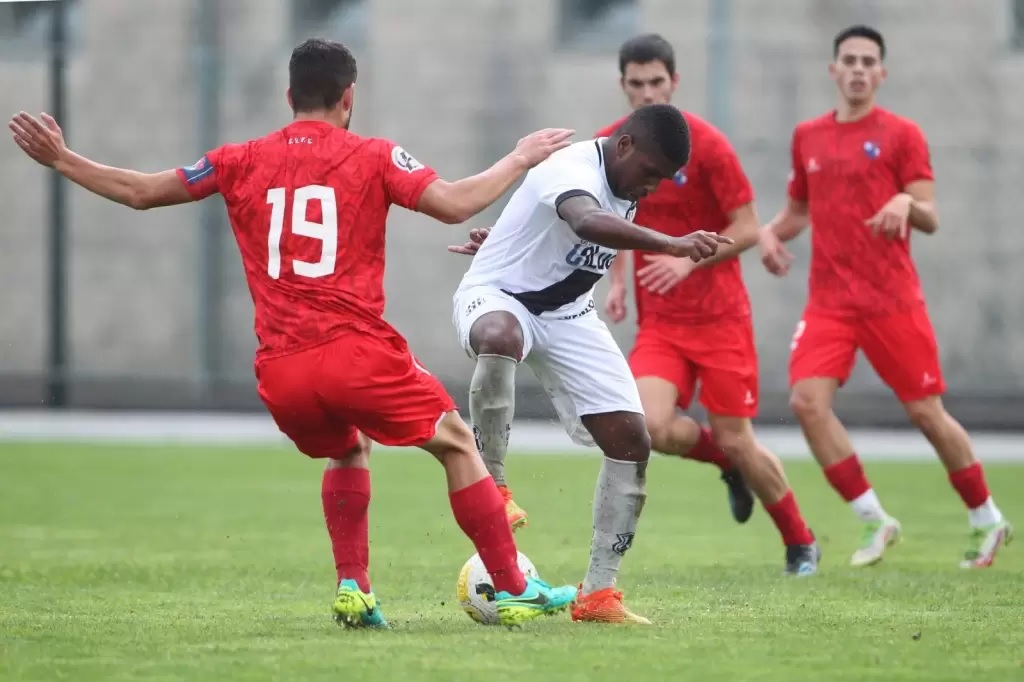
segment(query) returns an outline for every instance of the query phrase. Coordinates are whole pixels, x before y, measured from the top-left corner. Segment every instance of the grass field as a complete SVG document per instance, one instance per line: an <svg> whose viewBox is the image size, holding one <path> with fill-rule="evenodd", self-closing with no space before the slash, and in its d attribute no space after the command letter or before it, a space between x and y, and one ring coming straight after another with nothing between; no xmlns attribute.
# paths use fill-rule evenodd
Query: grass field
<svg viewBox="0 0 1024 682"><path fill-rule="evenodd" d="M857 525L811 464L789 464L790 477L825 551L821 575L808 580L781 577L782 548L762 509L742 528L727 518L723 489L710 468L660 458L651 466L648 504L620 582L630 604L656 621L655 627L629 629L572 624L566 615L513 632L474 625L453 602L457 570L473 550L450 518L441 469L423 454L382 452L375 455L371 574L386 615L397 626L392 632L344 632L327 617L335 576L319 507L319 465L284 449L90 447L0 444L0 680L448 680L713 680L1024 680L1024 548L1011 545L989 571L963 572L956 566L966 538L966 517L938 464L870 464L868 470L890 511L902 519L907 539L878 568L855 571L844 565L857 540ZM511 456L508 471L519 501L531 513L531 526L519 534L520 545L550 582L576 582L585 570L590 532L590 499L599 461L596 457ZM988 479L1005 512L1024 524L1024 466L991 465Z"/></svg>

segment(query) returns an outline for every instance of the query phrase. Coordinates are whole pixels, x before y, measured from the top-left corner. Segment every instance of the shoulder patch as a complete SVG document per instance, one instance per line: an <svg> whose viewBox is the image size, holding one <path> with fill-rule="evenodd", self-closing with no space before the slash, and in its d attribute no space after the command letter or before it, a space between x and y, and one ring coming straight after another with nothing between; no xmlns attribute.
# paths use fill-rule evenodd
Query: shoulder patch
<svg viewBox="0 0 1024 682"><path fill-rule="evenodd" d="M419 162L400 146L396 146L392 149L391 158L394 165L401 170L411 174L416 171L423 169L424 165Z"/></svg>
<svg viewBox="0 0 1024 682"><path fill-rule="evenodd" d="M187 183L193 184L201 180L215 170L206 155L192 165L182 168L182 172Z"/></svg>

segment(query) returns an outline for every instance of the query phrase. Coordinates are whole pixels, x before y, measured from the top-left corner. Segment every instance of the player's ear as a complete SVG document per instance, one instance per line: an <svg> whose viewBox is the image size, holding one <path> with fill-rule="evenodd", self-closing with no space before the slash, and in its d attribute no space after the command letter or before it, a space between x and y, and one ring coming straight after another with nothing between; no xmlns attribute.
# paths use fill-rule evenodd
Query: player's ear
<svg viewBox="0 0 1024 682"><path fill-rule="evenodd" d="M673 93L677 89L680 79L678 72L677 72L672 75L671 80Z"/></svg>
<svg viewBox="0 0 1024 682"><path fill-rule="evenodd" d="M836 78L836 66L835 61L829 62L828 70L830 77L834 79Z"/></svg>
<svg viewBox="0 0 1024 682"><path fill-rule="evenodd" d="M343 93L341 103L343 111L352 111L354 102L354 91L355 85L353 82Z"/></svg>
<svg viewBox="0 0 1024 682"><path fill-rule="evenodd" d="M286 99L290 109L294 112L294 106L290 90L290 88L286 89Z"/></svg>
<svg viewBox="0 0 1024 682"><path fill-rule="evenodd" d="M631 134L627 133L619 137L616 143L617 158L622 158L629 155L635 146L635 141Z"/></svg>

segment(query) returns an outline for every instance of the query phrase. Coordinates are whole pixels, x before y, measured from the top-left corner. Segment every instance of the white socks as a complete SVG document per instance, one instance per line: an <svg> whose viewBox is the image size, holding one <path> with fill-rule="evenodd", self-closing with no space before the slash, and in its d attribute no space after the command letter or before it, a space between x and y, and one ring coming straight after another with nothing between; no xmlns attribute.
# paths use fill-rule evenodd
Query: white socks
<svg viewBox="0 0 1024 682"><path fill-rule="evenodd" d="M517 361L504 355L478 355L476 367L471 380L469 401L470 413L476 443L488 471L499 486L505 486L504 465L509 439L511 421L514 413L514 386Z"/></svg>
<svg viewBox="0 0 1024 682"><path fill-rule="evenodd" d="M861 521L867 522L880 521L884 519L888 516L884 510L876 493L872 488L855 499L849 504Z"/></svg>
<svg viewBox="0 0 1024 682"><path fill-rule="evenodd" d="M595 493L593 512L593 537L590 562L583 584L582 594L587 595L599 590L614 586L622 558L633 542L638 520L646 498L646 472L647 462L637 463L604 458Z"/></svg>

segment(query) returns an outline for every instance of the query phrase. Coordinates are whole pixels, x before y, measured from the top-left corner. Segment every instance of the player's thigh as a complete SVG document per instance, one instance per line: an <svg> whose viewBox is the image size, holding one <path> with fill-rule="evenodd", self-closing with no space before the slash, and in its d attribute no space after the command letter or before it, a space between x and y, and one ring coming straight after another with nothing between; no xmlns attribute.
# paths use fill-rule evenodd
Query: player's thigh
<svg viewBox="0 0 1024 682"><path fill-rule="evenodd" d="M673 416L677 405L686 410L692 401L696 386L696 375L693 367L673 342L671 329L651 324L641 324L634 345L628 359L628 364L636 380L645 412L649 421Z"/></svg>
<svg viewBox="0 0 1024 682"><path fill-rule="evenodd" d="M758 376L758 362L752 320L748 319L722 321L693 332L688 357L696 366L696 371L700 386L700 400L709 413L725 417L748 419L757 415L759 389Z"/></svg>
<svg viewBox="0 0 1024 682"><path fill-rule="evenodd" d="M866 357L879 376L894 392L901 401L905 403L943 394L945 389L936 337L926 309L922 306L902 313L864 319L858 328L858 341Z"/></svg>
<svg viewBox="0 0 1024 682"><path fill-rule="evenodd" d="M460 345L469 356L475 359L482 337L486 337L489 346L493 340L495 348L501 347L507 349L501 353L510 357L515 354L509 347L514 346L519 350L517 361L529 355L534 343L534 318L520 302L496 288L481 286L457 293L454 298L453 321ZM519 329L511 328L513 319ZM496 321L501 324L489 324Z"/></svg>
<svg viewBox="0 0 1024 682"><path fill-rule="evenodd" d="M363 443L358 430L354 425L325 411L316 393L317 377L320 371L320 349L312 349L301 353L274 358L257 363L256 369L258 393L280 431L292 441L298 450L309 457L347 460L360 450Z"/></svg>
<svg viewBox="0 0 1024 682"><path fill-rule="evenodd" d="M539 337L531 355L527 360L551 398L562 422L570 436L578 443L593 445L595 441L583 425L581 418L587 415L621 412L644 414L636 384L627 362L606 325L593 312L573 320L553 320L543 325L543 336Z"/></svg>
<svg viewBox="0 0 1024 682"><path fill-rule="evenodd" d="M853 321L839 317L806 314L798 323L790 344L789 378L791 387L796 386L799 382L810 379L834 379L840 386L847 381L855 363L857 347L856 327Z"/></svg>
<svg viewBox="0 0 1024 682"><path fill-rule="evenodd" d="M455 409L455 404L439 380L418 361L400 336L393 332L376 336L358 335L322 347L321 365L316 385L320 404L329 417L354 426L374 441L389 446L416 446L429 442L434 436L439 422L445 414Z"/></svg>

